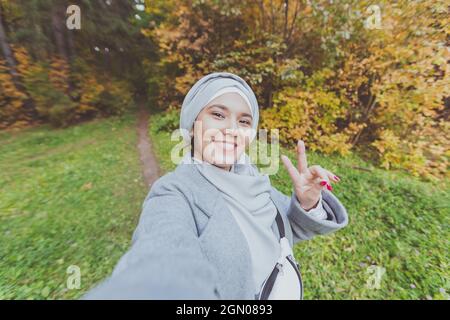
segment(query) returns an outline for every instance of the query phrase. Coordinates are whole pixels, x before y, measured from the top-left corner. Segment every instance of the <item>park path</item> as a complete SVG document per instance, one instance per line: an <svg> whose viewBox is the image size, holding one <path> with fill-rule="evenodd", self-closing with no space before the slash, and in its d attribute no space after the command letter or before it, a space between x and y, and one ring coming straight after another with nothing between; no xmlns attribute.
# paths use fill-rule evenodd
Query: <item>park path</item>
<svg viewBox="0 0 450 320"><path fill-rule="evenodd" d="M137 146L142 167L144 181L147 186L151 186L161 175L161 171L152 148L152 144L148 134L149 113L146 107L144 102L140 101L139 104L139 110L138 114L137 125L138 141Z"/></svg>

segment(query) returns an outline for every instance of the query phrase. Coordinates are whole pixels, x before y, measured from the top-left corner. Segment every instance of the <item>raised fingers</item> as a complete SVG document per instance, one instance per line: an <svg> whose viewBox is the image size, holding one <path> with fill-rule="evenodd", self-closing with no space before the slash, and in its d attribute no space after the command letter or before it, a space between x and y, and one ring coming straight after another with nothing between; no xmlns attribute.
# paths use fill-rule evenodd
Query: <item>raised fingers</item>
<svg viewBox="0 0 450 320"><path fill-rule="evenodd" d="M287 156L283 155L281 157L282 161L288 172L291 178L294 182L298 180L300 175L298 171Z"/></svg>
<svg viewBox="0 0 450 320"><path fill-rule="evenodd" d="M302 140L298 140L297 147L298 167L298 171L301 173L306 173L308 168L306 155L305 146L304 142Z"/></svg>
<svg viewBox="0 0 450 320"><path fill-rule="evenodd" d="M332 174L327 170L326 170L320 166L316 165L312 165L309 169L313 177L316 184L318 184L317 188L322 188L326 187L327 189L331 191L332 187L330 182L331 180L335 181Z"/></svg>
<svg viewBox="0 0 450 320"><path fill-rule="evenodd" d="M324 169L327 173L328 176L330 180L336 182L340 182L340 178L336 175L330 171L325 169Z"/></svg>

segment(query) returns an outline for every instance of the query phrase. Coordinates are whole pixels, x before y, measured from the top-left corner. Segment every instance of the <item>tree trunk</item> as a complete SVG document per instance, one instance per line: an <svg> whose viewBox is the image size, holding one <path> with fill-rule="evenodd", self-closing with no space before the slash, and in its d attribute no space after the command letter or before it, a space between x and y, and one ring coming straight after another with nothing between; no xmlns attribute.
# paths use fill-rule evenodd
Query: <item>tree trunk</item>
<svg viewBox="0 0 450 320"><path fill-rule="evenodd" d="M16 86L17 87L19 83L19 75L17 71L16 62L13 55L11 48L8 42L7 41L6 34L3 22L2 12L1 9L1 5L0 7L0 44L2 51L4 57L10 73L13 79L13 81Z"/></svg>
<svg viewBox="0 0 450 320"><path fill-rule="evenodd" d="M369 117L375 106L377 102L376 100L376 96L375 95L371 93L370 88L369 91L369 95L367 104L365 110L364 109L363 119L362 121L366 124L369 119ZM357 143L358 143L362 133L363 132L365 128L363 126L357 133L353 138L351 143L353 148ZM369 86L370 85L372 81L370 78L369 82Z"/></svg>
<svg viewBox="0 0 450 320"><path fill-rule="evenodd" d="M65 27L63 18L65 17L64 8L63 6L57 5L52 10L51 19L52 27L56 48L58 55L66 61L68 61L68 57L65 42L64 27Z"/></svg>
<svg viewBox="0 0 450 320"><path fill-rule="evenodd" d="M17 70L17 65L10 46L7 40L6 34L4 26L2 14L1 5L0 6L0 44L4 58L8 67L8 70L11 75L13 83L15 87L18 91L23 93L26 97L25 102L24 100L23 105L26 111L32 118L36 116L34 102L28 94L24 86L22 85L21 78Z"/></svg>
<svg viewBox="0 0 450 320"><path fill-rule="evenodd" d="M62 58L68 67L70 74L71 66L72 51L71 45L73 45L71 36L67 36L65 21L66 14L64 5L59 4L52 7L51 18L52 29L56 47L56 51L59 57ZM67 81L68 92L66 92L70 97L70 93L74 87L70 80ZM67 39L67 44L65 40L65 39Z"/></svg>
<svg viewBox="0 0 450 320"><path fill-rule="evenodd" d="M284 2L284 20L283 37L283 38L285 42L287 38L288 22L289 4L289 2L290 1L286 0Z"/></svg>

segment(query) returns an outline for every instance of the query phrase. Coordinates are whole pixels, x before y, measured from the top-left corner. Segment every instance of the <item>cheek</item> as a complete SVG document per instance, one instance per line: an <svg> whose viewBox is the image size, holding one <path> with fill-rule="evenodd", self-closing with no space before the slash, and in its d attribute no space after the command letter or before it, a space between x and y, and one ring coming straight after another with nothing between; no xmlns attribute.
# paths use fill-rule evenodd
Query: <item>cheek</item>
<svg viewBox="0 0 450 320"><path fill-rule="evenodd" d="M195 150L202 152L202 153L205 152L206 148L211 148L214 146L211 142L213 137L217 140L221 140L222 134L221 136L221 131L217 129L213 126L211 125L211 121L205 120L203 120L201 130L198 127L195 133L195 142L194 146Z"/></svg>
<svg viewBox="0 0 450 320"><path fill-rule="evenodd" d="M205 141L209 140L212 136L216 135L220 128L217 123L217 121L206 116L202 123L202 140Z"/></svg>
<svg viewBox="0 0 450 320"><path fill-rule="evenodd" d="M215 129L213 128L221 129L225 124L223 120L215 119L213 116L207 115L203 117L203 127L206 129Z"/></svg>
<svg viewBox="0 0 450 320"><path fill-rule="evenodd" d="M244 140L242 143L238 143L238 145L236 151L236 158L239 159L241 155L246 149L248 145Z"/></svg>
<svg viewBox="0 0 450 320"><path fill-rule="evenodd" d="M242 129L244 130L240 131L237 139L238 143L238 147L242 147L241 146L244 148L249 146L251 138L251 130L247 129Z"/></svg>

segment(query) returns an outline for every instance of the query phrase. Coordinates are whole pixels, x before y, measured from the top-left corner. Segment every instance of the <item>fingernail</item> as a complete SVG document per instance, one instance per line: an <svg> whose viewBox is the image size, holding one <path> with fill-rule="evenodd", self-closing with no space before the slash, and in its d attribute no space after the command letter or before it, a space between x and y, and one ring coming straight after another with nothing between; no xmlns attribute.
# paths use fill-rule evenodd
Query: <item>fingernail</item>
<svg viewBox="0 0 450 320"><path fill-rule="evenodd" d="M328 183L324 180L320 182L320 185L323 186L327 184Z"/></svg>
<svg viewBox="0 0 450 320"><path fill-rule="evenodd" d="M333 189L331 185L329 184L327 184L327 189L330 191Z"/></svg>
<svg viewBox="0 0 450 320"><path fill-rule="evenodd" d="M338 181L342 180L337 176L334 176L334 179Z"/></svg>

